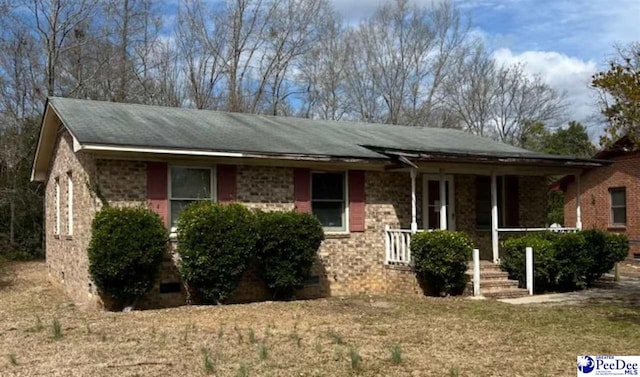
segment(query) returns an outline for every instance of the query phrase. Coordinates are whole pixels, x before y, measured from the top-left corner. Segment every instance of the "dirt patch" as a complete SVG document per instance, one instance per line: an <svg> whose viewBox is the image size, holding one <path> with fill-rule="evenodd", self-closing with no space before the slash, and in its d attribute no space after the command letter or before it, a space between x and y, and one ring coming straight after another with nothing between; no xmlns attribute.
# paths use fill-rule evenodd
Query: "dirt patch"
<svg viewBox="0 0 640 377"><path fill-rule="evenodd" d="M637 310L614 304L573 307L546 307L514 306L488 300L481 301L453 298L366 297L289 302L271 302L213 307L185 307L170 309L113 313L82 310L74 305L58 290L47 283L45 266L41 263L21 263L12 265L17 277L12 286L0 292L0 376L152 376L169 375L192 376L236 376L244 370L247 376L527 376L575 376L576 354L640 354L640 343L636 340L640 327L633 314ZM401 363L392 362L393 348L401 349ZM54 331L54 320L59 324L59 332Z"/></svg>

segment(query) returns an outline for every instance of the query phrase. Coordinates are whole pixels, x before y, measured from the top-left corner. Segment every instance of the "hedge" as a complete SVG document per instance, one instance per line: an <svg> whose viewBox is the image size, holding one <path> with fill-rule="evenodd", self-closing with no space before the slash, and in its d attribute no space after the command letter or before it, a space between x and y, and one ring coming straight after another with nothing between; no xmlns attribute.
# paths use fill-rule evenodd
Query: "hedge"
<svg viewBox="0 0 640 377"><path fill-rule="evenodd" d="M305 280L309 277L312 266L317 256L318 249L324 237L322 226L316 217L309 214L290 212L258 212L257 216L258 222L258 238L256 253L260 274L275 299L290 299L296 290L302 288Z"/></svg>
<svg viewBox="0 0 640 377"><path fill-rule="evenodd" d="M128 305L140 298L152 288L158 273L163 254L167 246L168 236L166 228L158 215L144 207L130 208L105 207L97 213L92 223L92 235L88 249L89 269L92 279L101 292L105 293L120 304Z"/></svg>
<svg viewBox="0 0 640 377"><path fill-rule="evenodd" d="M463 291L467 281L466 273L472 252L472 242L465 233L440 230L418 233L411 238L411 250L415 268L419 278L427 284L428 290L437 295L459 294Z"/></svg>
<svg viewBox="0 0 640 377"><path fill-rule="evenodd" d="M537 292L552 291L565 291L585 288L590 286L605 273L613 269L616 263L622 260L627 256L629 248L628 240L626 236L595 230L587 230L573 233L540 233L511 238L502 242L501 268L509 273L510 277L519 280L521 285L525 285L525 247L532 247L534 251L534 287Z"/></svg>
<svg viewBox="0 0 640 377"><path fill-rule="evenodd" d="M229 297L237 286L243 274L253 257L257 238L256 220L255 215L242 205L238 204L223 205L206 201L200 201L189 205L180 215L177 223L178 251L181 260L179 270L182 278L187 284L195 300L207 303L219 303Z"/></svg>

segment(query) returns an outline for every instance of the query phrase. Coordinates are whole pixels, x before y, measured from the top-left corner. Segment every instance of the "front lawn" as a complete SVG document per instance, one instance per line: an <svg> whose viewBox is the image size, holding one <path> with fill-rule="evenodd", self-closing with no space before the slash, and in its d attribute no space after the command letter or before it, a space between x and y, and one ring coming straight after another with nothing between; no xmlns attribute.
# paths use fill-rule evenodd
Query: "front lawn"
<svg viewBox="0 0 640 377"><path fill-rule="evenodd" d="M576 376L576 356L582 354L640 355L640 313L639 308L620 304L591 304L584 306L513 306L497 302L462 299L364 297L281 303L262 303L213 307L188 307L127 313L110 313L84 310L75 306L47 281L46 268L42 262L12 264L16 277L12 285L0 291L0 375L107 376L354 376ZM54 330L54 320L59 324L59 333Z"/></svg>

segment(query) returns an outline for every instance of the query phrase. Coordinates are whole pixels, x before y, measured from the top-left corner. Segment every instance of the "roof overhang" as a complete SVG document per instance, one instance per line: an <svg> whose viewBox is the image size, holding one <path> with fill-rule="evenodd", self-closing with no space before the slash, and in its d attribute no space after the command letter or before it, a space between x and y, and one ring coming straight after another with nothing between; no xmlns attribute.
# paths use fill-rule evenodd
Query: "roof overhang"
<svg viewBox="0 0 640 377"><path fill-rule="evenodd" d="M539 155L505 154L507 153L492 155L480 153L457 152L453 151L441 152L432 152L403 150L369 146L369 148L381 154L388 156L393 160L400 161L400 159L409 160L413 163L422 162L440 162L447 163L452 162L461 163L484 164L491 164L544 167L553 168L563 168L580 170L609 165L613 162L608 160L578 158L563 156Z"/></svg>

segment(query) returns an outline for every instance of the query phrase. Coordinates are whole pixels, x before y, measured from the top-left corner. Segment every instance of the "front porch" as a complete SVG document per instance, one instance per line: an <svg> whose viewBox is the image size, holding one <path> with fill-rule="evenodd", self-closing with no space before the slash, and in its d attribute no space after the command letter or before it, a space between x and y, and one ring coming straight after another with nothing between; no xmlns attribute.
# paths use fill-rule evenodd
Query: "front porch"
<svg viewBox="0 0 640 377"><path fill-rule="evenodd" d="M395 224L386 224L384 228L385 246L385 264L410 266L412 262L410 246L412 235L419 232L439 229L465 232L472 238L474 245L480 252L480 259L497 263L500 258L500 240L508 235L520 233L549 231L566 232L576 231L582 228L580 203L579 172L573 170L578 188L575 215L577 220L574 227L563 227L558 224L550 224L546 223L547 201L547 176L561 173L557 169L541 168L533 170L529 168L475 168L471 171L462 168L436 169L414 165L406 170L410 177L411 212L410 223L404 226Z"/></svg>

